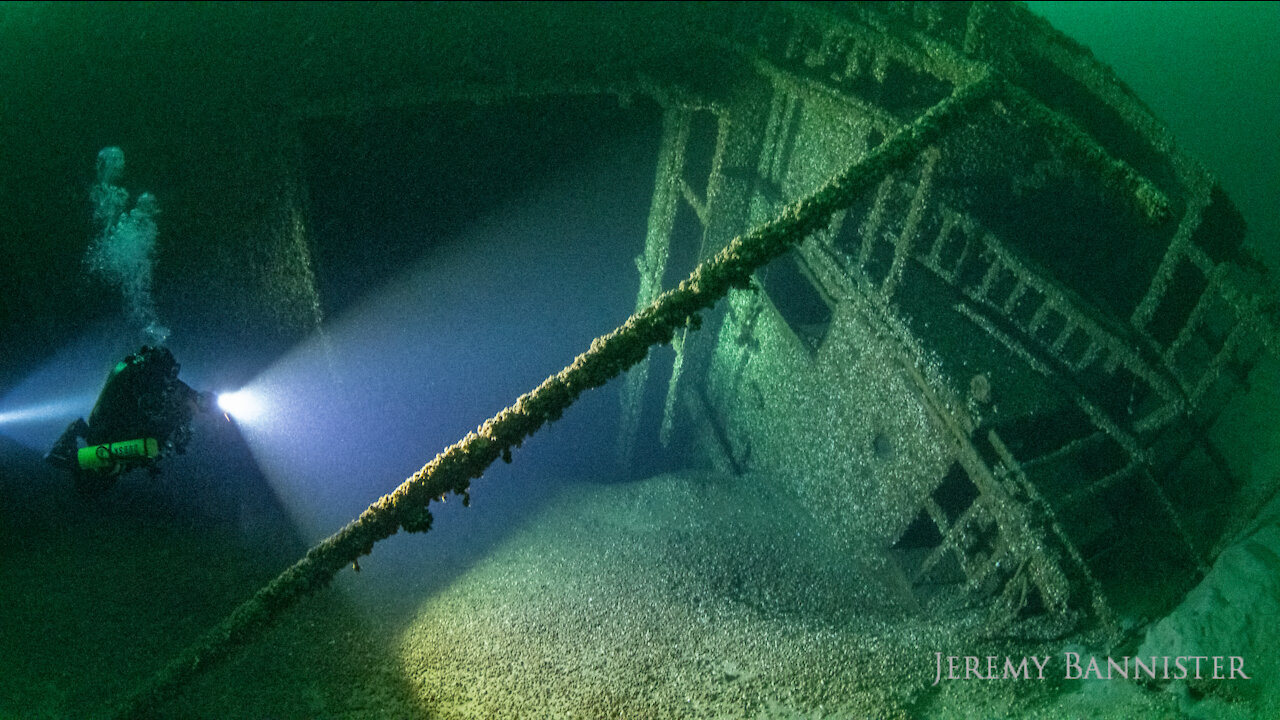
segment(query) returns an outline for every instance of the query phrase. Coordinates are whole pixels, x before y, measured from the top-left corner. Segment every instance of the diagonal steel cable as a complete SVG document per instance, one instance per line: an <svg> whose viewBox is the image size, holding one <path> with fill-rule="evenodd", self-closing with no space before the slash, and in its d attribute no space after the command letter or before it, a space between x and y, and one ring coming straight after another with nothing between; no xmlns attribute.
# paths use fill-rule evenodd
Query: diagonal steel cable
<svg viewBox="0 0 1280 720"><path fill-rule="evenodd" d="M719 253L701 264L675 288L667 291L611 332L597 338L573 362L439 454L390 493L370 505L360 516L315 546L167 664L115 709L115 718L144 718L204 668L249 641L298 600L328 585L339 571L371 552L375 544L399 531L426 532L431 526L430 502L452 492L466 496L471 482L500 457L510 459L510 452L547 422L556 420L584 391L600 386L642 360L653 345L669 343L678 328L701 326L698 313L709 308L732 288L748 288L752 273L813 232L827 226L833 213L852 204L858 194L874 186L888 173L914 158L1002 84L990 71L963 87L899 130L813 194L785 208L777 217L732 240Z"/></svg>

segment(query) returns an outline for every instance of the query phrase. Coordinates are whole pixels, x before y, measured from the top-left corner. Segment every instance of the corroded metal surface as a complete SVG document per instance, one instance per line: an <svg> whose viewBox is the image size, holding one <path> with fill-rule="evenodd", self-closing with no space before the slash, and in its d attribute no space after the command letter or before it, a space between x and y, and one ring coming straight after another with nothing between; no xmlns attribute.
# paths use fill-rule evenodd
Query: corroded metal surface
<svg viewBox="0 0 1280 720"><path fill-rule="evenodd" d="M964 123L906 163L889 169L879 186L836 214L793 253L758 274L759 292L734 298L708 365L707 394L688 405L731 467L771 473L806 499L816 516L870 565L899 567L921 604L944 606L957 590L994 598L992 623L1036 633L1063 631L1085 616L1111 627L1163 610L1203 572L1223 536L1256 509L1231 504L1237 485L1206 433L1274 336L1272 304L1243 245L1243 222L1208 173L1179 152L1160 123L1087 52L1016 6L912 3L830 8L769 7L761 21L725 41L760 74L755 104L729 105L727 114L762 131L736 142L753 167L718 167L712 182L752 175L724 192L748 195L745 223L756 222L821 182L843 158L856 157L979 71L990 70L1006 81L996 100L973 109Z"/></svg>

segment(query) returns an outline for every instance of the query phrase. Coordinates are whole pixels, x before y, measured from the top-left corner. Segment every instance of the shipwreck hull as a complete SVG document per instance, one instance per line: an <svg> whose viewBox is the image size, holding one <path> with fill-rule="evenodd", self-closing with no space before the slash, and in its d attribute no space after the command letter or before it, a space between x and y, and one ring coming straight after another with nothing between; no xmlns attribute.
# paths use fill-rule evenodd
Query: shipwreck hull
<svg viewBox="0 0 1280 720"><path fill-rule="evenodd" d="M555 23L531 10L500 17L476 6L416 8L397 28L433 27L451 42L422 45L414 62L393 61L377 86L323 82L324 72L298 78L274 147L297 148L298 128L447 104L555 103L558 97L608 96L659 105L664 123L647 236L637 260L639 310L732 240L788 212L897 134L913 135L930 112L981 82L991 86L935 136L881 170L874 187L840 202L801 243L756 275L752 289L734 292L701 332L677 332L674 348L629 371L623 392L619 460L631 468L681 447L727 472L763 474L801 500L833 538L883 579L886 592L911 611L942 612L972 603L989 609L992 628L1054 635L1083 623L1116 631L1172 606L1257 508L1237 501L1240 483L1210 439L1215 422L1274 337L1274 313L1260 267L1244 250L1245 224L1212 176L1180 151L1161 122L1091 54L1018 5L985 3L844 3L633 6L564 9ZM274 155L285 217L305 217L295 157ZM301 220L279 236L286 247L307 249Z"/></svg>
<svg viewBox="0 0 1280 720"><path fill-rule="evenodd" d="M770 472L805 499L815 515L870 566L886 567L886 585L904 582L920 607L942 609L964 597L986 599L994 625L1035 633L1061 630L1086 617L1115 630L1168 608L1202 574L1228 536L1257 509L1234 505L1238 482L1208 436L1215 421L1271 340L1272 327L1256 265L1243 253L1244 223L1211 176L1176 150L1164 127L1090 55L1017 6L979 4L768 9L766 20L727 41L759 73L753 112L729 105L726 125L754 124L760 132L724 135L702 215L729 207L742 228L768 219L984 71L996 72L1008 84L941 139L885 174L882 182L757 276L759 291L734 297L718 338L689 352L708 354L706 392L688 391L687 407L708 451L729 468ZM716 222L707 223L706 244L717 245Z"/></svg>

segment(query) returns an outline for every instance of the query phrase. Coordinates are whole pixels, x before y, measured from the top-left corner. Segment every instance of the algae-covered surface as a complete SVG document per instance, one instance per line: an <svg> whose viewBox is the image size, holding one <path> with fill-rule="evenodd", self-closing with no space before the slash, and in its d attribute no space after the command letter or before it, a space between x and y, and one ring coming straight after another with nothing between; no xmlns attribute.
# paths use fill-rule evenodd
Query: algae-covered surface
<svg viewBox="0 0 1280 720"><path fill-rule="evenodd" d="M573 484L467 572L419 607L402 632L397 648L404 677L431 717L685 718L980 718L1249 717L1251 706L1160 691L1129 682L1066 678L1065 652L1088 656L1091 650L1068 639L1035 643L982 635L981 614L961 609L945 617L902 617L896 609L892 580L851 562L811 530L813 522L802 509L755 479L686 472L623 485ZM1044 678L999 681L941 682L935 686L936 652L1017 658L1048 656Z"/></svg>
<svg viewBox="0 0 1280 720"><path fill-rule="evenodd" d="M504 717L617 718L1175 717L1190 707L1206 717L1247 717L1247 708L1213 697L1199 702L1125 682L1067 681L1051 670L1045 681L945 682L935 687L936 652L1019 657L1090 651L1067 641L1031 643L981 635L981 612L959 609L946 616L900 616L891 579L834 551L802 508L758 479L689 471L622 484L568 482L500 534L475 538L488 548L453 567L454 576L416 605L395 597L372 613L341 589L364 582L358 575L305 601L251 646L214 666L154 712L157 717L208 718L471 718ZM6 515L2 673L0 713L8 717L106 717L108 704L274 573L295 547L286 540L287 524L255 520L256 543L234 521L193 523L176 512L173 497L151 485L125 485L118 501L90 508L64 488L5 483ZM30 465L24 477L50 483L55 479Z"/></svg>
<svg viewBox="0 0 1280 720"><path fill-rule="evenodd" d="M956 632L925 623L894 625L885 621L883 590L812 532L809 518L783 496L754 481L690 473L657 477L631 484L569 486L553 504L442 593L424 603L403 636L399 651L407 679L440 717L457 718L538 715L562 717L776 717L878 713L899 717L923 689L925 665L912 660L923 639Z"/></svg>

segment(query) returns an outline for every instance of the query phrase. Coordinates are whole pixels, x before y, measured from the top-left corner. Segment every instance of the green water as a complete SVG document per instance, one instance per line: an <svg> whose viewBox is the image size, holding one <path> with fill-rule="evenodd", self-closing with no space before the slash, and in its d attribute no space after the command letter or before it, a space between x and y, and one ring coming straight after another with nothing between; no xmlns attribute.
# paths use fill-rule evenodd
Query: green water
<svg viewBox="0 0 1280 720"><path fill-rule="evenodd" d="M1169 126L1180 144L1218 176L1250 224L1251 242L1272 267L1280 267L1280 133L1280 2L1058 2L1032 1L1027 6L1051 22L1058 29L1090 48L1098 59L1114 68L1117 74Z"/></svg>

